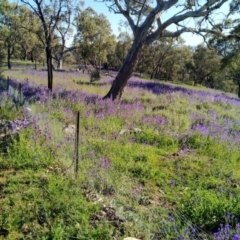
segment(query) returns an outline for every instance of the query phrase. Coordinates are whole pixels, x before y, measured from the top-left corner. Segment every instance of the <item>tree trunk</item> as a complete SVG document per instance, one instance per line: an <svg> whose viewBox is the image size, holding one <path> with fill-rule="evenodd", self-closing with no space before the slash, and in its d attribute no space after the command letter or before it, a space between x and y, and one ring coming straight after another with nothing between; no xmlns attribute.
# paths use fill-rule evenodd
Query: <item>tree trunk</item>
<svg viewBox="0 0 240 240"><path fill-rule="evenodd" d="M30 56L31 59L31 62L34 63L34 60L33 51L31 51L31 56L30 54L31 58Z"/></svg>
<svg viewBox="0 0 240 240"><path fill-rule="evenodd" d="M51 92L53 88L53 71L52 60L51 47L47 46L46 49L46 54L47 64L48 80L48 90L49 88Z"/></svg>
<svg viewBox="0 0 240 240"><path fill-rule="evenodd" d="M99 77L101 77L101 59L99 59Z"/></svg>
<svg viewBox="0 0 240 240"><path fill-rule="evenodd" d="M240 99L240 80L238 80L238 96Z"/></svg>
<svg viewBox="0 0 240 240"><path fill-rule="evenodd" d="M57 61L57 67L58 69L62 69L63 63L63 56L62 56L58 58Z"/></svg>
<svg viewBox="0 0 240 240"><path fill-rule="evenodd" d="M24 49L23 54L22 60L23 59L25 62L27 59L27 53Z"/></svg>
<svg viewBox="0 0 240 240"><path fill-rule="evenodd" d="M8 69L11 69L11 50L12 49L8 48L7 53L8 53L7 58Z"/></svg>
<svg viewBox="0 0 240 240"><path fill-rule="evenodd" d="M143 43L136 37L119 71L109 91L106 96L105 95L103 99L111 98L112 100L119 99L121 98L124 88L127 84L128 80L131 78L134 68L135 67L137 63L138 57L143 47Z"/></svg>

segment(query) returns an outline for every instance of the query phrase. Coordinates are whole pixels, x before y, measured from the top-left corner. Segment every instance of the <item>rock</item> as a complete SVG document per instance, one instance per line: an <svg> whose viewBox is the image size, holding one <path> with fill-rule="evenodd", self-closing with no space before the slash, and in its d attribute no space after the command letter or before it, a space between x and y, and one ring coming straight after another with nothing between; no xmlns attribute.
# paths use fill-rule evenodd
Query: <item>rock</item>
<svg viewBox="0 0 240 240"><path fill-rule="evenodd" d="M139 128L134 128L133 127L132 132L137 133L141 132L143 131Z"/></svg>
<svg viewBox="0 0 240 240"><path fill-rule="evenodd" d="M100 211L93 213L91 217L91 222L93 226L95 226L99 223L103 221L107 221L113 225L114 227L121 228L122 223L123 225L124 220L123 220L116 215L116 210L114 208L108 207L103 207Z"/></svg>
<svg viewBox="0 0 240 240"><path fill-rule="evenodd" d="M120 133L118 134L122 135L130 131L126 129L121 129Z"/></svg>
<svg viewBox="0 0 240 240"><path fill-rule="evenodd" d="M31 108L27 107L23 109L25 110L25 111L29 113L33 112L32 111Z"/></svg>
<svg viewBox="0 0 240 240"><path fill-rule="evenodd" d="M69 135L74 135L76 130L76 126L71 124L70 124L65 127L63 129L64 132Z"/></svg>
<svg viewBox="0 0 240 240"><path fill-rule="evenodd" d="M130 133L130 134L134 133L134 134L142 132L143 131L139 128L133 128L129 130L127 129L122 129L119 134L122 135L126 133Z"/></svg>

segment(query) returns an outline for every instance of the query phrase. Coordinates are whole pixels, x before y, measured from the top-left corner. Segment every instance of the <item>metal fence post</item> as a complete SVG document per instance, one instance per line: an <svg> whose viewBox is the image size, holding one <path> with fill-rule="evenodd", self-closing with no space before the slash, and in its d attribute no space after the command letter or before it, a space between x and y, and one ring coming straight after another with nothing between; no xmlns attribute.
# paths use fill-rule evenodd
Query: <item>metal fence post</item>
<svg viewBox="0 0 240 240"><path fill-rule="evenodd" d="M80 117L80 112L78 111L76 115L76 123L75 138L75 165L74 169L75 175L76 177L78 172L79 156L79 133Z"/></svg>
<svg viewBox="0 0 240 240"><path fill-rule="evenodd" d="M9 93L9 88L10 80L8 75L7 80L7 93Z"/></svg>

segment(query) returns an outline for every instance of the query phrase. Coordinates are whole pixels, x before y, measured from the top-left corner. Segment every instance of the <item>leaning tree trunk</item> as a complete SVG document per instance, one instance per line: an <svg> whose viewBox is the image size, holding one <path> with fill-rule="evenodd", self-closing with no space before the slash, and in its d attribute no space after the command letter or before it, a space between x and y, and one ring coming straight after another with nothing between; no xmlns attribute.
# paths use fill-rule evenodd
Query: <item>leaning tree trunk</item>
<svg viewBox="0 0 240 240"><path fill-rule="evenodd" d="M51 47L47 46L46 49L46 54L47 64L48 80L48 88L51 92L53 88L53 71L52 60Z"/></svg>
<svg viewBox="0 0 240 240"><path fill-rule="evenodd" d="M143 47L143 43L139 40L136 39L133 43L123 63L113 83L109 91L106 96L105 95L103 99L111 98L112 100L119 99L121 98L124 88L127 84L128 80L131 78L134 68L135 67L137 63L138 57Z"/></svg>

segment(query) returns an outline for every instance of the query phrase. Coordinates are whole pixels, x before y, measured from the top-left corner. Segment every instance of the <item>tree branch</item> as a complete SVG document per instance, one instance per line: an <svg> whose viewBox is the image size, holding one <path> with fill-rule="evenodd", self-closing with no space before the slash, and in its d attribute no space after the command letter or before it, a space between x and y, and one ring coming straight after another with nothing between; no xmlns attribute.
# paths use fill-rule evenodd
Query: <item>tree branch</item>
<svg viewBox="0 0 240 240"><path fill-rule="evenodd" d="M137 22L136 26L138 26L140 19L140 18L142 14L143 9L146 3L146 0L144 0L144 2L141 8L140 13L139 13Z"/></svg>
<svg viewBox="0 0 240 240"><path fill-rule="evenodd" d="M137 30L137 26L135 25L133 20L130 15L129 11L130 11L129 7L127 4L127 9L125 10L122 6L119 0L114 0L114 2L117 7L119 11L118 13L113 7L113 5L111 6L106 6L110 9L116 14L116 13L120 14L119 13L123 15L127 20L132 30L134 35L135 35Z"/></svg>

